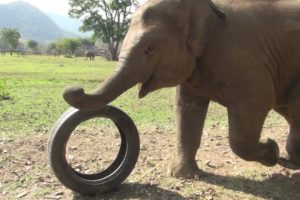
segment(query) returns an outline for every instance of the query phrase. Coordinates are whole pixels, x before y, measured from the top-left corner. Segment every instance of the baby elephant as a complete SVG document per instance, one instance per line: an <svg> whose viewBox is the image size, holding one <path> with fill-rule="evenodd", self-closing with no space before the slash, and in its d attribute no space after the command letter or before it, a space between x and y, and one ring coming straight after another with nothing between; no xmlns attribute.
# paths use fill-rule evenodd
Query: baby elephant
<svg viewBox="0 0 300 200"><path fill-rule="evenodd" d="M289 157L285 159L280 159L280 163L295 168L300 167L300 17L300 1L296 0L283 1L257 0L234 0L228 1L218 0L214 3L209 0L149 0L137 10L133 17L127 34L122 47L119 64L116 71L100 86L92 93L86 94L82 88L76 87L69 87L64 92L64 98L70 105L83 110L89 110L98 109L111 102L128 89L139 83L139 98L145 97L149 93L164 87L177 86L176 105L177 140L177 154L169 169L170 175L177 177L195 177L199 172L195 157L200 144L203 126L206 116L209 101L216 101L227 108L229 123L229 139L232 150L240 157L248 161L256 161L267 166L273 166L279 162L279 149L277 143L269 138L265 143L260 141L260 135L264 121L269 111L273 109L279 113L288 121L290 128L286 146Z"/></svg>

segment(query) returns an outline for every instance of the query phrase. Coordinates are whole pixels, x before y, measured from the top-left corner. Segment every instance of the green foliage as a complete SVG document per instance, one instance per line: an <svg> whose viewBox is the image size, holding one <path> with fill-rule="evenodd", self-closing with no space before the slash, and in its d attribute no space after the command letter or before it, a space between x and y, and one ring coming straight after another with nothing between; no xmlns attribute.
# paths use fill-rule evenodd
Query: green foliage
<svg viewBox="0 0 300 200"><path fill-rule="evenodd" d="M64 57L72 57L75 53L76 49L79 47L81 43L79 39L67 38L63 38L65 39L62 39L57 42L57 46L60 51L66 56Z"/></svg>
<svg viewBox="0 0 300 200"><path fill-rule="evenodd" d="M4 39L0 37L0 51L8 51L9 49L9 45Z"/></svg>
<svg viewBox="0 0 300 200"><path fill-rule="evenodd" d="M8 91L6 90L5 85L3 80L0 80L0 100L9 100L10 99L10 95Z"/></svg>
<svg viewBox="0 0 300 200"><path fill-rule="evenodd" d="M27 47L31 49L32 51L36 50L38 46L38 42L34 40L29 40L27 43Z"/></svg>
<svg viewBox="0 0 300 200"><path fill-rule="evenodd" d="M53 42L47 45L47 53L54 53L58 51L58 46L56 42Z"/></svg>
<svg viewBox="0 0 300 200"><path fill-rule="evenodd" d="M48 44L47 49L52 50L54 50L58 48L56 43L55 42L51 42L53 43Z"/></svg>
<svg viewBox="0 0 300 200"><path fill-rule="evenodd" d="M68 11L70 15L75 18L83 18L83 25L80 30L87 31L94 31L94 37L101 39L104 42L108 44L112 59L117 61L117 52L121 41L124 37L128 29L129 23L130 22L129 17L131 14L133 9L138 2L135 0L112 0L108 1L102 0L84 0L86 1L78 0L68 0L72 10Z"/></svg>
<svg viewBox="0 0 300 200"><path fill-rule="evenodd" d="M84 39L80 39L80 41L83 46L90 47L94 46L96 41L95 42L94 38L88 38L90 39L85 38Z"/></svg>
<svg viewBox="0 0 300 200"><path fill-rule="evenodd" d="M93 38L83 38L85 39L80 38L76 39L70 38L65 38L53 42L47 45L46 50L48 54L53 54L57 55L60 54L64 54L65 57L71 57L75 55L75 57L79 55L80 56L84 55L84 52L88 50L93 49L95 48L95 44L96 40Z"/></svg>
<svg viewBox="0 0 300 200"><path fill-rule="evenodd" d="M19 40L21 36L20 33L16 30L18 29L2 28L4 29L0 29L0 38L3 42L8 44L10 48L10 50L14 50L18 47L19 43Z"/></svg>

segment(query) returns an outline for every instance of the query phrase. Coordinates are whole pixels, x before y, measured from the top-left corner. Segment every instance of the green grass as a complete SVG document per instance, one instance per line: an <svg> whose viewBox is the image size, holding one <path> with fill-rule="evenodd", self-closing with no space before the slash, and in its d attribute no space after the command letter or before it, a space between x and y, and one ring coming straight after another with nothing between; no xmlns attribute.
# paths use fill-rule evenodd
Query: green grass
<svg viewBox="0 0 300 200"><path fill-rule="evenodd" d="M58 117L69 107L63 100L61 95L64 87L68 85L81 85L88 91L92 90L112 72L116 64L115 62L110 62L100 59L92 62L86 61L82 58L77 58L71 59L46 56L28 56L22 57L12 56L0 56L0 79L5 87L5 91L10 95L11 100L0 100L0 136L31 134L45 130L49 130ZM124 94L114 102L112 104L119 107L129 114L138 125L163 124L173 122L172 106L174 93L174 89L167 89L151 95L143 100L137 99L137 89L133 88Z"/></svg>
<svg viewBox="0 0 300 200"><path fill-rule="evenodd" d="M0 56L0 79L4 92L9 95L10 99L6 100L0 99L0 136L19 136L25 134L32 134L51 129L52 125L57 119L68 107L61 96L63 88L68 85L79 85L84 87L87 91L91 91L100 83L107 78L114 69L116 63L103 60L99 58L94 61L87 61L82 58L67 58L47 56L27 56L23 57L13 56ZM130 115L138 126L168 126L174 128L174 122L173 105L175 92L174 88L160 90L150 94L143 99L138 99L137 94L137 88L134 87L122 95L116 100L112 104L120 108ZM218 127L222 129L227 129L226 109L212 102L206 122L206 127ZM273 114L270 123L282 123L281 118Z"/></svg>

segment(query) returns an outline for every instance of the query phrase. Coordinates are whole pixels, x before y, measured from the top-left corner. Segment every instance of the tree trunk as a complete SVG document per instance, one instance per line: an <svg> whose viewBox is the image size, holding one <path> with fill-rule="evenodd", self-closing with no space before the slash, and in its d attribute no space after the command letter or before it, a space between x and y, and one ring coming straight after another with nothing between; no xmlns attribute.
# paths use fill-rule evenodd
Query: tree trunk
<svg viewBox="0 0 300 200"><path fill-rule="evenodd" d="M113 45L109 44L109 49L112 62L113 61L118 61L118 47L114 47Z"/></svg>
<svg viewBox="0 0 300 200"><path fill-rule="evenodd" d="M119 61L118 60L117 50L113 50L111 53L111 60L115 61Z"/></svg>

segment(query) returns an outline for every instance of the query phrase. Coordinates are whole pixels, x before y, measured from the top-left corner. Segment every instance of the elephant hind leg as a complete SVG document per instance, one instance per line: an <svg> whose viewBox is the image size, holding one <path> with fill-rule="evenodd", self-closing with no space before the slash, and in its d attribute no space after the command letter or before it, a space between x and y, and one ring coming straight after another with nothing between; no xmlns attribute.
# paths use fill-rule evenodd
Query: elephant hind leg
<svg viewBox="0 0 300 200"><path fill-rule="evenodd" d="M292 122L290 125L290 130L287 141L286 145L286 149L289 155L288 158L287 158L290 165L292 164L294 168L300 168L300 122L294 123L296 122Z"/></svg>
<svg viewBox="0 0 300 200"><path fill-rule="evenodd" d="M298 84L294 85L294 86L290 93L288 97L287 105L288 111L288 120L290 127L290 131L288 136L286 145L286 149L289 155L289 161L299 168L300 166L300 81L299 79Z"/></svg>
<svg viewBox="0 0 300 200"><path fill-rule="evenodd" d="M228 108L229 122L229 134L230 144L233 152L243 159L249 161L255 161L259 162L264 165L269 166L273 166L277 163L279 156L279 148L276 142L270 139L269 138L267 142L263 143L259 141L262 128L265 119L269 110L260 106L259 104L252 103L248 104L244 104L236 105L234 107Z"/></svg>

